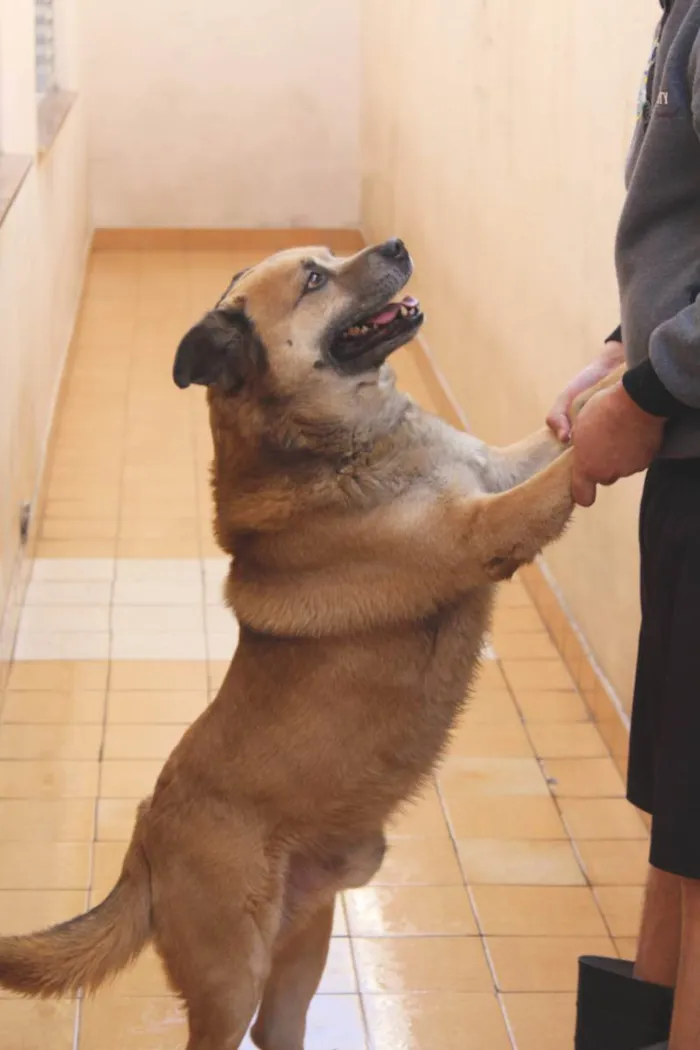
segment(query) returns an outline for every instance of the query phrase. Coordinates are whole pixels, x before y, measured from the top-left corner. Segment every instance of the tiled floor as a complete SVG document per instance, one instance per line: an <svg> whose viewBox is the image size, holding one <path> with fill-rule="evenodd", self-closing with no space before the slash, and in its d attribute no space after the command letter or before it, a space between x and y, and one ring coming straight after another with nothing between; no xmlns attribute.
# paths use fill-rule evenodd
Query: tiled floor
<svg viewBox="0 0 700 1050"><path fill-rule="evenodd" d="M224 564L211 538L207 476L210 442L201 392L178 392L169 377L174 347L187 326L252 257L229 252L100 252L93 257L47 479L46 499L11 672L0 712L0 931L12 934L66 918L109 891L120 865L137 801L149 790L165 756L215 692L235 643L235 625L219 599ZM516 582L503 588L498 604L491 660L487 661L470 711L458 728L445 764L421 802L395 823L388 861L372 886L347 896L339 912L330 963L310 1018L309 1050L563 1050L571 1045L576 959L580 952L633 952L647 850L644 824L624 801L621 778L522 586ZM35 1003L0 997L0 1050L171 1050L185 1045L178 1003L168 995L157 960L147 952L131 971L91 1002ZM410 349L397 357L401 382L429 407L429 397Z"/></svg>

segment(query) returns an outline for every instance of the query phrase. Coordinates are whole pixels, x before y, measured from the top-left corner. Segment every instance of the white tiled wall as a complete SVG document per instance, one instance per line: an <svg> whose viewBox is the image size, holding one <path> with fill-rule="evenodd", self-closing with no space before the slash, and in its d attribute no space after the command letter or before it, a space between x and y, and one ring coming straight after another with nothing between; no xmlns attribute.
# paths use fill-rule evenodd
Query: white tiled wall
<svg viewBox="0 0 700 1050"><path fill-rule="evenodd" d="M142 0L138 4L121 0L84 0L84 79L89 108L90 164L97 226L236 227L357 226L359 219L359 0L202 0Z"/></svg>
<svg viewBox="0 0 700 1050"><path fill-rule="evenodd" d="M79 301L90 231L84 115L81 98L74 105L47 155L35 157L37 116L34 76L34 0L0 0L0 150L34 156L34 163L0 227L0 619L7 603L19 548L19 505L35 496L58 385ZM62 67L67 81L77 87L77 73L70 61L69 37L63 36L67 50ZM77 0L58 0L66 28L72 25Z"/></svg>

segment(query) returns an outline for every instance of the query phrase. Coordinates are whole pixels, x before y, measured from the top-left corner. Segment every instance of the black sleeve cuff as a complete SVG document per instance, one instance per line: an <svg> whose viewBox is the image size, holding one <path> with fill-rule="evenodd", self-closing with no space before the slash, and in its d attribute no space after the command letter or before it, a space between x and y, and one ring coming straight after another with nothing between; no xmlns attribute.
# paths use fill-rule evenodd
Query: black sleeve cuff
<svg viewBox="0 0 700 1050"><path fill-rule="evenodd" d="M628 370L622 378L622 383L626 392L639 408L651 415L666 418L673 418L688 408L670 393L659 378L652 365L651 361L647 359L640 364Z"/></svg>
<svg viewBox="0 0 700 1050"><path fill-rule="evenodd" d="M622 326L618 324L618 327L605 339L604 343L616 342L623 343L622 332Z"/></svg>

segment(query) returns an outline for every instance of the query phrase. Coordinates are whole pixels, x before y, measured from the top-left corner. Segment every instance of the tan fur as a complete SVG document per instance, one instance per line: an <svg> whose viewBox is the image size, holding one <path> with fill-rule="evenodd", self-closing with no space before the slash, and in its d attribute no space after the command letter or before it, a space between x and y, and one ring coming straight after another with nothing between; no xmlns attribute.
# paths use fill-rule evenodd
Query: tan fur
<svg viewBox="0 0 700 1050"><path fill-rule="evenodd" d="M234 1050L257 1012L253 1035L261 1050L302 1050L306 1012L326 961L335 893L371 880L385 856L384 830L396 809L416 794L439 759L469 690L489 620L495 582L509 576L561 534L571 514L570 460L546 429L510 449L493 449L424 412L397 390L388 365L354 375L342 374L324 358L324 340L337 319L394 294L407 279L375 248L343 261L318 248L281 253L238 279L219 305L216 333L224 358L209 354L208 343L183 342L175 369L182 386L190 381L201 349L204 370L228 363L208 392L215 453L213 480L216 537L232 559L226 594L241 623L240 644L218 696L172 753L139 820L121 880L109 900L87 916L40 935L0 940L0 984L26 994L51 995L96 985L129 961L150 938L189 1011L189 1050ZM315 259L331 275L326 289L303 297L307 261ZM243 310L254 328L240 339L227 320Z"/></svg>

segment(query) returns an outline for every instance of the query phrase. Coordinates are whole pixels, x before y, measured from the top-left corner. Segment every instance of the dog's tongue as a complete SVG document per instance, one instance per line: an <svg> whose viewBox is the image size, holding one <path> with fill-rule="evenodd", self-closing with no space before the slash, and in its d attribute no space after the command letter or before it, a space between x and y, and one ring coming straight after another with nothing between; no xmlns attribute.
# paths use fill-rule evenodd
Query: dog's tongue
<svg viewBox="0 0 700 1050"><path fill-rule="evenodd" d="M378 313L370 318L368 323L376 325L383 325L391 323L396 317L402 305L410 307L418 305L418 301L414 298L406 295L400 303L391 303Z"/></svg>

